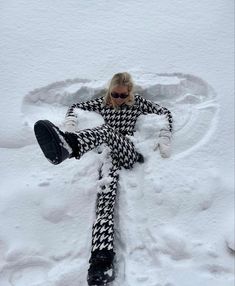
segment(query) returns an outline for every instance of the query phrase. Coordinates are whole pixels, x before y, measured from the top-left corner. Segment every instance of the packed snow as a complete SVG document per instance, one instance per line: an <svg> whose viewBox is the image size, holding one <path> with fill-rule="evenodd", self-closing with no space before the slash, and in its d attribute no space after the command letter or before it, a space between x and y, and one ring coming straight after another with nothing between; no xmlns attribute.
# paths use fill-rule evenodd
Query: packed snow
<svg viewBox="0 0 235 286"><path fill-rule="evenodd" d="M95 205L98 186L109 178L98 179L98 170L104 161L109 168L107 147L90 151L79 160L70 159L56 166L46 160L37 144L33 131L33 124L40 119L48 119L63 129L64 118L68 107L73 103L87 100L101 96L114 72L129 71L133 76L137 93L170 109L174 119L174 129L171 158L163 159L156 147L160 128L166 124L165 118L153 114L142 116L138 119L135 136L131 138L145 158L145 164L136 164L132 170L121 170L115 213L116 279L112 286L234 286L234 139L233 34L233 2L227 1L169 1L116 1L116 5L104 0L98 2L88 1L30 1L23 0L18 2L8 1L2 4L0 15L1 33L0 56L4 70L1 77L1 94L0 167L1 173L0 206L0 286L85 286L90 252L92 223L95 217ZM78 129L90 128L102 124L104 120L96 113L78 110ZM126 23L127 18L132 20Z"/></svg>

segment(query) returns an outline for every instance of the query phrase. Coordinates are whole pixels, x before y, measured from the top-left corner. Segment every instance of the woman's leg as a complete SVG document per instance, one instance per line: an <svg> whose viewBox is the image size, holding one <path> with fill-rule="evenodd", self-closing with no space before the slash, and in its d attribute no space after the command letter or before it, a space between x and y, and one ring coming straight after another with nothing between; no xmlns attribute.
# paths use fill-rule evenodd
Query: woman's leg
<svg viewBox="0 0 235 286"><path fill-rule="evenodd" d="M82 130L84 131L75 132L77 143L73 141L73 145L76 150L74 156L78 159L85 153L104 143L106 143L110 148L112 152L112 156L114 164L117 165L122 166L127 169L132 167L139 157L139 153L135 149L134 145L129 139L112 128L108 125L105 124L97 128ZM78 145L76 149L76 143Z"/></svg>
<svg viewBox="0 0 235 286"><path fill-rule="evenodd" d="M106 142L108 145L112 143L115 147L111 153L111 164L108 164L110 168L107 168L107 162L104 163L100 172L100 191L97 196L96 219L93 225L92 236L92 244L90 261L90 266L88 270L88 285L102 285L99 283L104 283L112 281L115 277L113 265L113 260L115 255L114 242L114 209L117 192L119 175L119 171L122 166L126 168L132 167L137 158L136 152L132 143L123 136L114 131L106 133Z"/></svg>
<svg viewBox="0 0 235 286"><path fill-rule="evenodd" d="M119 175L119 166L115 166L113 165L110 170L108 174L101 173L101 178L109 182L104 185L100 185L100 191L97 196L96 216L96 220L93 226L92 237L92 253L98 250L103 250L114 251L113 239L114 241L114 210L115 202L117 191Z"/></svg>
<svg viewBox="0 0 235 286"><path fill-rule="evenodd" d="M71 133L62 131L50 121L46 120L40 120L35 123L34 128L35 134L40 147L47 159L53 164L59 164L63 161L68 158L74 157L78 159L85 153L104 143L108 145L112 151L113 157L120 165L126 168L131 168L137 160L141 161L139 157L139 153L137 153L132 142L127 138L106 124L96 128Z"/></svg>
<svg viewBox="0 0 235 286"><path fill-rule="evenodd" d="M115 255L114 248L114 210L119 174L118 176L119 169L120 169L118 165L112 165L107 175L105 173L105 169L102 165L100 176L101 183L103 179L106 183L100 185L100 190L97 196L96 219L93 225L92 236L92 244L90 261L90 266L88 270L88 285L104 285L102 283L106 283L114 280L115 276L113 265L113 260Z"/></svg>

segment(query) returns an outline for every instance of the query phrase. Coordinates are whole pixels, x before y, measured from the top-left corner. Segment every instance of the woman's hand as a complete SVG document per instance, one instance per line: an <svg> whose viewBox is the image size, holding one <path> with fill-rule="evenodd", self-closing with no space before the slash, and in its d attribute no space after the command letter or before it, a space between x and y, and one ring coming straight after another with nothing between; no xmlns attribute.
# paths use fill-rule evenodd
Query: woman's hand
<svg viewBox="0 0 235 286"><path fill-rule="evenodd" d="M160 137L159 140L158 144L160 153L163 158L169 158L171 154L171 143L169 138L167 137Z"/></svg>
<svg viewBox="0 0 235 286"><path fill-rule="evenodd" d="M162 130L160 133L158 142L154 150L157 150L159 147L159 151L162 158L169 158L171 154L171 134L170 132L166 130Z"/></svg>
<svg viewBox="0 0 235 286"><path fill-rule="evenodd" d="M64 123L64 127L63 129L68 132L73 132L77 131L77 125L74 121L70 120L69 121L65 121Z"/></svg>

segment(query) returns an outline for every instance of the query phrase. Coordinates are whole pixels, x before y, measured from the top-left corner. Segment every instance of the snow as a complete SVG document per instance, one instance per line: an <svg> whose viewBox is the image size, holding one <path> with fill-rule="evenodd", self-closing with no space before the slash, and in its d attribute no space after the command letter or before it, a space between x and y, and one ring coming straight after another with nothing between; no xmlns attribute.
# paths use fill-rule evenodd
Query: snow
<svg viewBox="0 0 235 286"><path fill-rule="evenodd" d="M143 93L145 97L169 108L173 112L175 127L171 158L163 159L155 148L159 130L166 122L156 115L141 116L138 120L136 134L131 139L145 158L145 164L136 164L132 170L121 170L119 188L116 206L116 219L117 277L113 286L213 286L234 286L234 64L234 13L234 1L211 0L203 1L162 0L158 1L125 0L111 1L39 1L13 0L1 2L0 23L1 98L0 161L1 180L0 197L0 286L85 286L91 242L91 231L99 182L97 170L107 158L107 150L100 154L94 150L86 154L79 160L70 159L57 166L51 164L44 158L33 133L33 124L40 119L46 119L63 128L63 120L68 107L72 103L93 98L102 92L113 74L120 71L129 71L133 76L138 92ZM102 124L103 118L92 112L78 111L78 129L89 128Z"/></svg>

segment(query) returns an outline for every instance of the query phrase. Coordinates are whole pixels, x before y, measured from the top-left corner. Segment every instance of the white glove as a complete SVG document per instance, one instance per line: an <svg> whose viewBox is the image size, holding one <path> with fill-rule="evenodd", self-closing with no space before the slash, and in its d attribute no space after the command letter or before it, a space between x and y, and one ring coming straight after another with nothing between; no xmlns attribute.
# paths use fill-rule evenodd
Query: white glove
<svg viewBox="0 0 235 286"><path fill-rule="evenodd" d="M160 137L159 140L158 144L159 148L160 154L163 158L169 158L171 154L171 143L170 138L166 137Z"/></svg>
<svg viewBox="0 0 235 286"><path fill-rule="evenodd" d="M65 121L64 124L64 130L68 132L73 132L77 131L77 126L76 122L75 122L71 120L67 120L69 121Z"/></svg>
<svg viewBox="0 0 235 286"><path fill-rule="evenodd" d="M157 144L155 148L153 149L155 150L159 148L160 153L161 157L165 158L169 158L171 154L171 135L170 131L166 130L162 130L159 136L159 139Z"/></svg>

